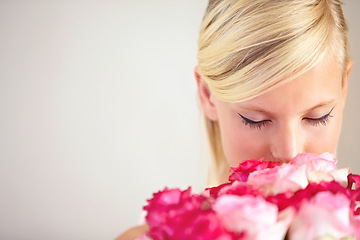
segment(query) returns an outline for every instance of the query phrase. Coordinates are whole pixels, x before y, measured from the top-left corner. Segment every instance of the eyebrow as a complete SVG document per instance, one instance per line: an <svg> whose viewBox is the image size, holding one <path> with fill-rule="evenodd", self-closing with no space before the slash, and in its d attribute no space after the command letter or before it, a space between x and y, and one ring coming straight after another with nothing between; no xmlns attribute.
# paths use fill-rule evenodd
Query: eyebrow
<svg viewBox="0 0 360 240"><path fill-rule="evenodd" d="M240 107L246 110L254 111L263 113L272 114L274 113L272 112L262 108L261 107L256 105L249 104L242 107ZM319 108L330 105L334 104L337 100L338 99L331 99L331 100L324 102L318 104L311 108L304 111L304 113L312 111L318 108Z"/></svg>
<svg viewBox="0 0 360 240"><path fill-rule="evenodd" d="M326 102L321 103L305 111L306 112L308 112L316 109L319 108L333 104L337 101L337 99L334 99L330 100Z"/></svg>

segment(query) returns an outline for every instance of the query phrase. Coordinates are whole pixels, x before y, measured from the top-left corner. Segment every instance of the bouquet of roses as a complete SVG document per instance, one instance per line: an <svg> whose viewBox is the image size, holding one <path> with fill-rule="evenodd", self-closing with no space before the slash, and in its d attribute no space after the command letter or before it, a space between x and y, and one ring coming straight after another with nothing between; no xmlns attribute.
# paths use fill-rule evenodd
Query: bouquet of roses
<svg viewBox="0 0 360 240"><path fill-rule="evenodd" d="M151 239L155 240L174 239L192 239L196 240L205 239L231 240L260 239L290 239L294 240L321 239L360 239L360 176L351 174L349 169L336 169L337 160L332 154L326 153L319 156L314 154L301 154L292 159L290 163L282 165L278 162L267 162L262 159L242 161L237 168L232 168L232 173L228 183L215 187L206 189L202 194L191 194L191 188L184 190L166 188L162 191L155 193L144 208L147 212L146 220L149 226L148 233L137 239Z"/></svg>

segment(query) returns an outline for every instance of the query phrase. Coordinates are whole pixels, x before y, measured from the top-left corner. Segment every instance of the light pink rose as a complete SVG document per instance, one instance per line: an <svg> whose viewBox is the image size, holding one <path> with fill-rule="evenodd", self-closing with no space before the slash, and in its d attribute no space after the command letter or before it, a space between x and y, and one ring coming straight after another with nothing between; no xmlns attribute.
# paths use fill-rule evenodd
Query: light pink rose
<svg viewBox="0 0 360 240"><path fill-rule="evenodd" d="M265 196L270 195L274 195L285 192L290 191L294 192L300 189L304 189L308 184L306 173L306 167L286 164L273 168L250 173L248 179L248 183L254 187L259 189L263 192Z"/></svg>
<svg viewBox="0 0 360 240"><path fill-rule="evenodd" d="M306 153L302 154L299 154L294 158L290 161L290 164L301 166L302 165L306 165L308 170L313 171L319 171L328 172L336 169L336 165L337 159L333 157L333 155L329 153L326 153L319 155L314 154L310 153Z"/></svg>
<svg viewBox="0 0 360 240"><path fill-rule="evenodd" d="M355 233L356 238L354 239L360 239L360 215L352 215L351 218L351 222L354 227Z"/></svg>
<svg viewBox="0 0 360 240"><path fill-rule="evenodd" d="M340 239L346 237L355 237L355 229L351 221L350 200L343 194L333 194L333 193L324 191L317 194L311 199L303 202L293 221L290 226L289 233L290 239L313 240L311 239Z"/></svg>
<svg viewBox="0 0 360 240"><path fill-rule="evenodd" d="M225 226L225 228L229 231L244 235L246 239L267 239L269 235L273 239L284 239L285 235L290 223L293 213L288 211L279 216L277 205L265 201L262 197L246 195L242 196L230 195L221 195L216 201L213 208L216 213Z"/></svg>
<svg viewBox="0 0 360 240"><path fill-rule="evenodd" d="M339 182L342 186L347 187L347 176L351 170L349 168L337 169L336 166L337 160L332 153L324 153L320 155L309 153L303 153L305 154L300 154L290 161L290 164L298 166L306 166L307 179L311 182L320 183L318 182L325 181L329 182L331 181L335 181Z"/></svg>

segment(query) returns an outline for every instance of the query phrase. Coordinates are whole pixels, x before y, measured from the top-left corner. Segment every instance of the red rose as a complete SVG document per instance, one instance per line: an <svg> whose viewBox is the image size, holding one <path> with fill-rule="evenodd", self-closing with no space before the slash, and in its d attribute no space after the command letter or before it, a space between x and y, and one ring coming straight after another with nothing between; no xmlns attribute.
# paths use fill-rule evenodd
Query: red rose
<svg viewBox="0 0 360 240"><path fill-rule="evenodd" d="M250 173L252 172L261 170L269 168L273 168L280 165L280 162L270 162L264 161L264 158L260 158L262 159L257 159L247 160L240 163L238 167L234 168L231 168L232 173L233 172L229 178L229 181L232 182L237 180L239 181L246 182Z"/></svg>

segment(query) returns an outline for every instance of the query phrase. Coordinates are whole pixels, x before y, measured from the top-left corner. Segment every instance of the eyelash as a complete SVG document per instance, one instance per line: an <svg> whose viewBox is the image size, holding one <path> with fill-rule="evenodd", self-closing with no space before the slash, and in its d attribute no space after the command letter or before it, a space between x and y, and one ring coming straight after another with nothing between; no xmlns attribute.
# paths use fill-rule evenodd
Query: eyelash
<svg viewBox="0 0 360 240"><path fill-rule="evenodd" d="M268 120L258 121L254 121L245 117L239 113L238 113L240 117L241 117L243 122L245 126L249 126L251 128L256 128L260 130L263 127L265 127L272 121Z"/></svg>
<svg viewBox="0 0 360 240"><path fill-rule="evenodd" d="M238 113L242 120L245 126L249 126L251 128L256 128L260 130L261 129L264 127L265 127L272 121L270 120L254 121L243 116L239 113ZM322 125L325 126L327 125L330 118L333 117L331 114L334 108L332 108L328 113L319 118L304 118L304 120L307 120L311 125L316 126Z"/></svg>
<svg viewBox="0 0 360 240"><path fill-rule="evenodd" d="M334 108L332 108L329 113L326 114L319 118L314 119L312 118L303 118L308 121L310 121L308 122L314 126L319 126L320 124L324 126L326 126L330 118L333 117L331 114Z"/></svg>

